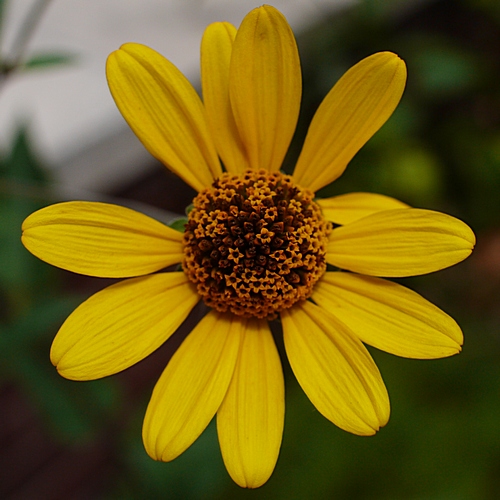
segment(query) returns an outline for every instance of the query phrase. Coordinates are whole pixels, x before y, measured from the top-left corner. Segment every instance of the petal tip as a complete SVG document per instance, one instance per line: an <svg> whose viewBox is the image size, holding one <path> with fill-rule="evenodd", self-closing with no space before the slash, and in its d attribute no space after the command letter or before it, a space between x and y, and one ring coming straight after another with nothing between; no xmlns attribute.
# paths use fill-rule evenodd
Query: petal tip
<svg viewBox="0 0 500 500"><path fill-rule="evenodd" d="M381 64L383 62L392 64L396 67L406 70L406 64L403 58L397 54L391 51L383 51L374 54L374 57L379 57Z"/></svg>

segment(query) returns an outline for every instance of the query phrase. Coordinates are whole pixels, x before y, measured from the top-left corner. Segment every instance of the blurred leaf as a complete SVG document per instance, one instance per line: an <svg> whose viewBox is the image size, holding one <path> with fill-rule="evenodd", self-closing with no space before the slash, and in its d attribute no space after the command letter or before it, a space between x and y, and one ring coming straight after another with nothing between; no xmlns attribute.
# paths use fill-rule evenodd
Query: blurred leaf
<svg viewBox="0 0 500 500"><path fill-rule="evenodd" d="M61 65L66 64L70 64L75 62L76 56L71 54L64 54L50 53L48 54L39 54L32 57L28 60L23 63L22 66L23 69L35 69L44 68L50 66Z"/></svg>
<svg viewBox="0 0 500 500"><path fill-rule="evenodd" d="M383 163L385 168L380 173L380 181L386 185L382 191L397 197L414 206L424 206L432 208L442 191L442 183L439 159L423 146L402 144L395 150L389 150Z"/></svg>
<svg viewBox="0 0 500 500"><path fill-rule="evenodd" d="M187 225L188 219L183 217L175 220L168 224L169 226L170 227L184 234L185 228L186 223Z"/></svg>
<svg viewBox="0 0 500 500"><path fill-rule="evenodd" d="M0 173L2 178L10 179L45 182L48 179L43 168L43 163L42 163L33 147L31 139L26 125L22 125L18 130L14 137L12 145L9 152L0 164Z"/></svg>
<svg viewBox="0 0 500 500"><path fill-rule="evenodd" d="M411 66L411 71L420 86L420 92L426 99L440 97L448 100L463 92L468 91L479 84L484 77L485 71L481 59L475 54L457 44L438 36L425 36L418 35L408 38L408 62Z"/></svg>
<svg viewBox="0 0 500 500"><path fill-rule="evenodd" d="M188 216L190 212L194 209L194 204L192 203L190 204L186 207L185 212L186 216Z"/></svg>
<svg viewBox="0 0 500 500"><path fill-rule="evenodd" d="M11 316L15 316L17 311L22 311L26 307L42 285L46 291L50 281L49 277L52 272L51 268L34 257L24 248L20 240L22 222L29 214L42 207L43 203L39 196L34 197L30 190L34 187L39 189L45 185L46 175L41 162L33 149L26 127L21 127L15 137L11 149L0 161L0 239L2 243L0 247L0 261L9 264L0 266L0 284L8 293L9 306L7 309Z"/></svg>

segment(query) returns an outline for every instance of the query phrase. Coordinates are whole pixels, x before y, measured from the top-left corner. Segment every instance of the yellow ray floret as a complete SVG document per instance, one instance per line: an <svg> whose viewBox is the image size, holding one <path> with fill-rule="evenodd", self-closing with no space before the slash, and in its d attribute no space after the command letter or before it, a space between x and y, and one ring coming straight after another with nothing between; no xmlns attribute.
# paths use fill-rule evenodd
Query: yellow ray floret
<svg viewBox="0 0 500 500"><path fill-rule="evenodd" d="M172 272L124 280L93 295L78 307L63 324L55 338L51 348L51 360L63 377L76 380L89 380L101 378L121 371L144 359L166 341L178 328L199 300L198 295L183 273ZM165 304L168 304L169 312L165 314Z"/></svg>
<svg viewBox="0 0 500 500"><path fill-rule="evenodd" d="M456 218L434 211L407 208L378 212L335 229L330 234L326 257L328 263L348 270L367 275L387 277L402 277L424 274L443 269L462 261L470 255L475 243L475 235L468 226Z"/></svg>
<svg viewBox="0 0 500 500"><path fill-rule="evenodd" d="M408 205L396 199L381 194L357 192L353 192L328 198L318 199L317 202L322 209L323 215L326 219L337 224L344 225L377 212L399 208L408 208Z"/></svg>
<svg viewBox="0 0 500 500"><path fill-rule="evenodd" d="M301 90L301 80L300 63L296 42L290 27L282 14L272 7L265 6L249 13L240 27L234 42L229 85L231 104L238 129L249 158L250 167L257 170L262 169L272 172L279 170L295 130L300 108Z"/></svg>
<svg viewBox="0 0 500 500"><path fill-rule="evenodd" d="M319 412L342 429L361 435L372 435L387 423L390 411L388 394L377 367L366 349L347 327L333 316L307 300L291 310L281 312L285 346L288 359L295 375L302 388Z"/></svg>
<svg viewBox="0 0 500 500"><path fill-rule="evenodd" d="M268 323L263 320L249 320L246 326L235 371L227 394L217 414L217 426L222 455L228 472L236 483L244 487L257 488L266 482L274 469L278 456L282 437L285 411L284 392L284 382L280 359Z"/></svg>
<svg viewBox="0 0 500 500"><path fill-rule="evenodd" d="M174 459L189 447L205 429L219 408L227 390L234 372L241 341L241 337L245 324L240 319L212 311L196 326L173 356L154 388L145 416L143 428L143 440L147 453L156 460L169 461Z"/></svg>
<svg viewBox="0 0 500 500"><path fill-rule="evenodd" d="M183 255L182 234L143 214L127 208L110 204L94 202L65 202L44 208L30 215L24 222L22 228L22 241L26 248L43 261L69 271L91 276L116 278L138 276L151 273L182 261Z"/></svg>
<svg viewBox="0 0 500 500"><path fill-rule="evenodd" d="M211 132L219 154L228 172L240 174L249 168L248 158L235 121L231 105L229 93L230 65L233 44L237 29L229 23L213 23L207 27L202 39L201 50L201 75L203 99Z"/></svg>
<svg viewBox="0 0 500 500"><path fill-rule="evenodd" d="M222 172L214 144L210 135L203 106L199 97L193 87L181 72L165 58L153 50L143 45L130 43L124 45L108 57L106 70L110 90L121 113L137 136L152 155L163 163L177 175L198 191L211 184Z"/></svg>
<svg viewBox="0 0 500 500"><path fill-rule="evenodd" d="M415 292L395 283L383 279L342 272L327 272L316 286L312 299L323 308L329 311L350 328L363 342L395 355L412 358L429 359L451 356L460 352L463 341L463 335L458 325L452 318Z"/></svg>
<svg viewBox="0 0 500 500"><path fill-rule="evenodd" d="M337 179L343 172L351 159L384 123L390 117L400 100L406 83L406 65L397 55L390 52L380 52L364 59L345 73L324 99L317 111L310 125L303 148L294 172L296 182L315 191Z"/></svg>

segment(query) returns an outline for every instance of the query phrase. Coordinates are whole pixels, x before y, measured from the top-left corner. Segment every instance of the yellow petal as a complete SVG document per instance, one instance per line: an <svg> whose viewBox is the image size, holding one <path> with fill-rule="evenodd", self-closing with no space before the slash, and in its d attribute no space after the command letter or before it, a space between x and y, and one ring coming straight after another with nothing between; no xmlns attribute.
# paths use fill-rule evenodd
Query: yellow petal
<svg viewBox="0 0 500 500"><path fill-rule="evenodd" d="M408 205L396 199L381 194L357 192L344 194L329 198L315 200L321 208L324 216L326 219L337 224L343 225L380 211L402 208L408 208Z"/></svg>
<svg viewBox="0 0 500 500"><path fill-rule="evenodd" d="M315 191L335 180L342 174L350 160L390 117L400 100L406 83L406 65L395 53L381 52L367 57L347 71L327 95L318 109L310 125L303 148L293 175L295 181L301 185Z"/></svg>
<svg viewBox="0 0 500 500"><path fill-rule="evenodd" d="M309 301L305 301L281 313L286 351L292 369L301 387L319 412L342 429L360 435L371 435L388 422L390 410L388 394L380 374L373 360L364 346L342 322Z"/></svg>
<svg viewBox="0 0 500 500"><path fill-rule="evenodd" d="M333 230L330 236L326 258L327 262L338 267L367 275L391 277L400 277L418 275L433 272L454 265L469 256L475 243L474 233L466 224L455 218L441 213L427 210L409 208L379 212Z"/></svg>
<svg viewBox="0 0 500 500"><path fill-rule="evenodd" d="M315 286L313 300L319 305L334 315L344 323L364 342L377 348L399 356L422 359L430 359L450 356L459 353L464 339L460 328L452 318L415 292L395 283L378 278L368 277L342 272L327 272Z"/></svg>
<svg viewBox="0 0 500 500"><path fill-rule="evenodd" d="M193 87L177 68L165 58L153 50L143 45L128 43L109 55L106 68L108 83L113 97L119 110L134 132L151 154L195 189L199 191L208 186L221 174L221 168L213 142L209 132L204 109L200 99Z"/></svg>
<svg viewBox="0 0 500 500"><path fill-rule="evenodd" d="M224 315L211 311L200 322L184 341L171 359L155 387L146 412L143 428L143 440L147 452L154 460L171 461L185 451L203 431L217 412L226 393L234 372L245 321L230 315Z"/></svg>
<svg viewBox="0 0 500 500"><path fill-rule="evenodd" d="M225 465L233 480L242 487L256 488L265 483L273 472L278 456L282 437L284 418L284 382L280 359L271 333L266 320L249 320L244 335L234 375L225 398L217 414L217 425L220 445Z"/></svg>
<svg viewBox="0 0 500 500"><path fill-rule="evenodd" d="M234 119L229 97L229 70L233 43L236 33L236 28L227 22L210 24L205 31L201 46L201 70L203 99L211 132L219 154L227 170L232 173L241 173L249 168L247 157Z"/></svg>
<svg viewBox="0 0 500 500"><path fill-rule="evenodd" d="M22 225L22 242L31 253L47 263L73 272L96 277L129 277L147 274L183 261L182 234L143 214L127 208L110 204L94 202L65 202L46 207L30 215Z"/></svg>
<svg viewBox="0 0 500 500"><path fill-rule="evenodd" d="M63 324L55 338L51 350L51 360L61 375L72 380L91 380L104 377L126 369L146 357L166 341L177 329L187 316L199 299L194 287L182 272L162 273L149 276L129 279L110 286L92 296L78 307Z"/></svg>
<svg viewBox="0 0 500 500"><path fill-rule="evenodd" d="M253 10L243 20L234 42L230 70L230 98L235 119L240 135L248 155L251 168L278 171L282 163L295 130L299 112L301 95L301 79L300 64L296 42L290 27L281 13L274 8L266 5Z"/></svg>

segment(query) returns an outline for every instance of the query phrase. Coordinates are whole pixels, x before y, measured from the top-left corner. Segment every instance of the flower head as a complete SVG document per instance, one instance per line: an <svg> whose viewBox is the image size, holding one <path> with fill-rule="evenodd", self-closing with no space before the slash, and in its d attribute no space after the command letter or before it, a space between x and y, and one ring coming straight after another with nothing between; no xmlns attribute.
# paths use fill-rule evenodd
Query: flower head
<svg viewBox="0 0 500 500"><path fill-rule="evenodd" d="M463 222L441 213L413 208L386 196L359 192L316 201L313 193L339 177L353 156L392 114L405 88L406 64L392 52L375 53L350 69L328 93L313 119L292 176L279 172L298 119L301 93L300 65L295 39L284 17L275 8L265 5L247 14L238 30L226 22L209 25L203 37L201 51L203 104L185 77L168 61L148 47L128 43L108 57L107 76L111 92L121 113L148 150L198 192L183 234L131 209L102 203L70 202L47 207L29 216L23 224L23 243L34 255L56 266L90 276L126 278L92 296L68 317L53 342L50 358L63 377L87 381L124 370L153 352L171 336L201 299L210 309L181 345L156 384L144 419L143 438L147 453L156 460L173 460L194 442L215 415L223 459L232 478L241 486L257 487L266 482L275 467L281 443L284 418L284 383L280 360L268 323L276 318L281 321L286 353L298 382L318 411L341 428L358 435L372 435L389 419L389 400L383 380L364 343L397 355L414 358L440 358L460 352L463 333L453 319L413 291L383 278L429 273L458 263L470 254L476 238ZM174 264L182 264L182 271L164 270Z"/></svg>

